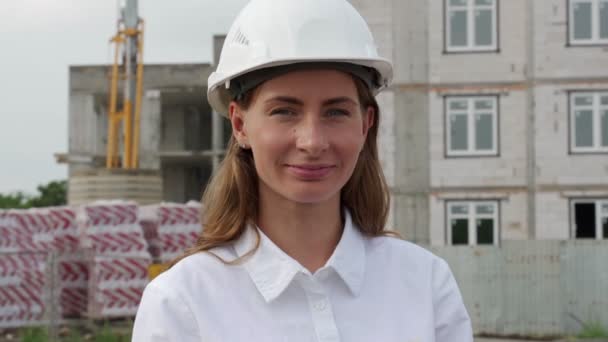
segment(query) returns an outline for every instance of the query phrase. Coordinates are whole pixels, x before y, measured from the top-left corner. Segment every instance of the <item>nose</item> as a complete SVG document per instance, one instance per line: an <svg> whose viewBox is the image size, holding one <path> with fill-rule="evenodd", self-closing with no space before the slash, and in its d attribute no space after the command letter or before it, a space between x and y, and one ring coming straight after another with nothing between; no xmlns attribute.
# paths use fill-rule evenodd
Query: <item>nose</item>
<svg viewBox="0 0 608 342"><path fill-rule="evenodd" d="M324 129L323 123L317 115L308 115L306 119L301 121L299 125L296 128L296 146L299 150L303 151L312 156L318 156L329 148L329 142L326 130Z"/></svg>

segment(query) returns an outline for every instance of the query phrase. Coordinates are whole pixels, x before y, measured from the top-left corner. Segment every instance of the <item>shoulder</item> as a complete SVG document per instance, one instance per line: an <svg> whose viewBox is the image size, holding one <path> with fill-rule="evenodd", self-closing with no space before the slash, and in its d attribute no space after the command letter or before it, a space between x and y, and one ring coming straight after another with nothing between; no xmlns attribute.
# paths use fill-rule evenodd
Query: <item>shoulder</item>
<svg viewBox="0 0 608 342"><path fill-rule="evenodd" d="M369 262L376 264L381 264L386 265L398 273L402 272L411 275L414 273L421 276L433 278L444 273L450 273L449 267L443 259L421 246L399 238L386 236L367 238L366 249Z"/></svg>
<svg viewBox="0 0 608 342"><path fill-rule="evenodd" d="M386 258L395 258L403 260L408 260L425 263L439 262L442 259L421 246L405 240L396 237L384 236L367 238L367 250L370 255L377 255Z"/></svg>

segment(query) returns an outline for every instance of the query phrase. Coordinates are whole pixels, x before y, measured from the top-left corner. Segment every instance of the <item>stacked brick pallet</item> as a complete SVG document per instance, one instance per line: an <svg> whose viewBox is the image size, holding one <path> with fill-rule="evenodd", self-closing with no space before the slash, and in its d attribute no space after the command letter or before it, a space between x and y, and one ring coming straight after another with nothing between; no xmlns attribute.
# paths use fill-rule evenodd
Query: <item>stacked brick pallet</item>
<svg viewBox="0 0 608 342"><path fill-rule="evenodd" d="M139 223L137 205L133 203L107 202L109 203L98 203L82 207L79 215L79 219L83 233L82 245L89 251L87 257L89 273L88 303L87 316L95 319L132 316L136 313L141 295L148 281L147 270L151 262L148 246Z"/></svg>
<svg viewBox="0 0 608 342"><path fill-rule="evenodd" d="M153 257L156 262L168 262L181 254L186 249L194 245L200 230L200 207L199 203L181 204L163 204L139 208L134 202L99 202L77 208L63 207L37 209L0 211L0 327L15 327L42 323L52 315L59 314L63 318L86 316L97 319L131 316L135 314L144 288L148 282L148 269Z"/></svg>
<svg viewBox="0 0 608 342"><path fill-rule="evenodd" d="M48 306L49 296L48 288L46 282L46 255L43 253L9 253L4 254L0 254L0 328L5 327L23 326L42 323L45 317L45 312Z"/></svg>
<svg viewBox="0 0 608 342"><path fill-rule="evenodd" d="M48 211L34 210L21 211L20 210L0 211L0 327L19 326L39 323L44 320L51 295L48 285L46 256L45 252L53 247L52 224Z"/></svg>
<svg viewBox="0 0 608 342"><path fill-rule="evenodd" d="M56 276L56 292L53 297L58 299L61 317L70 318L82 316L86 312L87 306L87 295L89 274L87 264L83 258L84 254L80 248L79 240L80 234L76 219L76 210L68 207L50 208L50 214L52 219L54 236L53 243L57 256L56 269L53 270Z"/></svg>
<svg viewBox="0 0 608 342"><path fill-rule="evenodd" d="M190 202L186 204L166 203L141 207L141 225L147 240L150 245L151 256L158 262L165 263L169 262L182 255L185 250L195 245L201 230L201 224L200 215L201 207L199 202Z"/></svg>

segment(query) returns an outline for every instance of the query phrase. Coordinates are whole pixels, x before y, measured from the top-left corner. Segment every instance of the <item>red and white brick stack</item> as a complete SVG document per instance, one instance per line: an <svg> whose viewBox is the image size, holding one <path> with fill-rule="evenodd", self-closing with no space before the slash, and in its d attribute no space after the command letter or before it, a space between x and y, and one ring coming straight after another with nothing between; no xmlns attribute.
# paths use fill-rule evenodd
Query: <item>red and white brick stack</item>
<svg viewBox="0 0 608 342"><path fill-rule="evenodd" d="M99 255L95 255L92 260L90 270L91 278L89 284L89 316L93 318L122 317L131 316L135 315L144 289L148 282L148 268L151 262L150 258L134 257L116 257Z"/></svg>
<svg viewBox="0 0 608 342"><path fill-rule="evenodd" d="M49 294L46 273L46 253L4 253L0 255L0 328L9 327L17 327L41 323L45 317L45 312L49 298Z"/></svg>
<svg viewBox="0 0 608 342"><path fill-rule="evenodd" d="M131 316L135 314L144 288L148 281L147 270L151 262L148 246L145 239L139 221L137 204L129 202L101 202L82 207L79 216L79 220L83 226L83 246L90 250L92 254L87 258L90 277L89 281L88 304L87 316L94 318L104 318L122 316Z"/></svg>
<svg viewBox="0 0 608 342"><path fill-rule="evenodd" d="M157 210L158 224L158 234L161 244L161 262L168 262L179 256L188 248L194 246L201 231L201 224L200 216L201 207L199 203L194 202L186 204L178 204L164 203L159 206Z"/></svg>
<svg viewBox="0 0 608 342"><path fill-rule="evenodd" d="M10 210L4 213L3 217L4 226L0 227L0 233L2 237L2 241L0 244L0 253L27 252L47 252L53 249L53 222L47 209L31 209L27 210Z"/></svg>

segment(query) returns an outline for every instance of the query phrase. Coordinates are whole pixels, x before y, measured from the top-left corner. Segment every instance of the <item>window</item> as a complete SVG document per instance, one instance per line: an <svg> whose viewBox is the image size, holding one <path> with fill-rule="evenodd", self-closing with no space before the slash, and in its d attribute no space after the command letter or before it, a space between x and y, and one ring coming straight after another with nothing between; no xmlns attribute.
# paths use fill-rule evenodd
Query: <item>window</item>
<svg viewBox="0 0 608 342"><path fill-rule="evenodd" d="M575 153L595 152L608 153L608 92L575 92L570 95L571 110L570 117L570 144L571 151Z"/></svg>
<svg viewBox="0 0 608 342"><path fill-rule="evenodd" d="M456 97L447 97L446 133L447 156L494 156L498 154L497 142L498 130L497 96L485 96L463 97L458 96Z"/></svg>
<svg viewBox="0 0 608 342"><path fill-rule="evenodd" d="M572 201L572 228L573 232L572 236L577 239L608 239L608 199L598 199L594 200L590 199L580 199Z"/></svg>
<svg viewBox="0 0 608 342"><path fill-rule="evenodd" d="M572 45L581 45L608 44L608 0L569 0L569 40Z"/></svg>
<svg viewBox="0 0 608 342"><path fill-rule="evenodd" d="M498 0L445 0L446 6L446 44L448 52L473 51L490 51L497 50L497 4Z"/></svg>
<svg viewBox="0 0 608 342"><path fill-rule="evenodd" d="M447 203L448 220L447 239L449 245L494 245L498 244L498 201L452 201Z"/></svg>

